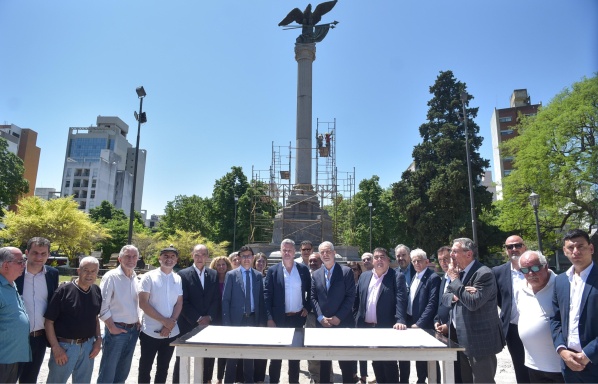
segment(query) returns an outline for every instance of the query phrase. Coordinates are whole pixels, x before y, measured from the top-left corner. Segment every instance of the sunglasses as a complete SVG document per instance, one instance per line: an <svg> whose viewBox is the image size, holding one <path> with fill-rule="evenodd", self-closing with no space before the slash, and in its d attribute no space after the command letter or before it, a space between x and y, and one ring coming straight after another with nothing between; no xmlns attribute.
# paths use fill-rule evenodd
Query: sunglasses
<svg viewBox="0 0 598 384"><path fill-rule="evenodd" d="M511 244L505 245L505 248L509 250L518 249L522 248L523 246L523 244L521 243L514 243L516 244Z"/></svg>
<svg viewBox="0 0 598 384"><path fill-rule="evenodd" d="M535 266L527 267L521 267L520 270L523 274L527 274L531 272L537 273L544 267L541 265L533 265Z"/></svg>

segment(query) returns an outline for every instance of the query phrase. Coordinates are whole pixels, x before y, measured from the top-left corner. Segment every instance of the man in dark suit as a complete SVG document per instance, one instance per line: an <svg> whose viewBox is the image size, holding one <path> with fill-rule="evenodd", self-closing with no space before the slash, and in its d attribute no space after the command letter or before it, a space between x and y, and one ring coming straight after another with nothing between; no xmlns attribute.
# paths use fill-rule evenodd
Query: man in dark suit
<svg viewBox="0 0 598 384"><path fill-rule="evenodd" d="M454 239L451 251L452 261L447 273L451 280L448 288L442 299L443 305L449 306L453 303L453 318L459 344L464 347L467 359L462 361L461 371L464 381L471 374L473 383L495 383L494 378L497 366L496 354L502 350L505 344L502 328L498 315L496 298L497 290L495 278L490 268L485 266L477 260L477 247L473 241L467 238Z"/></svg>
<svg viewBox="0 0 598 384"><path fill-rule="evenodd" d="M24 383L36 383L46 350L46 339L44 325L44 314L54 292L58 288L59 276L57 269L46 265L50 252L50 240L40 237L33 237L27 243L26 253L27 259L26 268L22 275L15 280L17 288L23 299L30 322L30 332L29 339L32 355L32 362L20 363L19 368L19 382Z"/></svg>
<svg viewBox="0 0 598 384"><path fill-rule="evenodd" d="M395 247L395 257L398 263L398 269L405 277L406 281L406 285L409 289L409 287L413 278L415 274L415 269L411 262L410 254L411 250L406 245L400 244Z"/></svg>
<svg viewBox="0 0 598 384"><path fill-rule="evenodd" d="M253 250L248 246L242 246L238 252L241 264L239 268L230 271L226 274L222 299L222 313L223 325L228 326L266 326L266 316L264 300L264 290L262 274L251 267L254 255ZM239 359L227 359L226 371L224 379L225 383L230 383L235 382L237 367ZM244 377L246 383L251 383L254 379L254 363L253 359L242 359Z"/></svg>
<svg viewBox="0 0 598 384"><path fill-rule="evenodd" d="M359 279L355 304L355 316L357 328L392 328L400 330L406 329L406 323L405 316L408 296L403 274L394 269L390 269L390 259L385 248L376 248L373 253L373 269L363 272ZM395 383L399 381L397 361L373 361L372 363L377 383Z"/></svg>
<svg viewBox="0 0 598 384"><path fill-rule="evenodd" d="M178 272L181 278L183 291L183 301L181 314L178 319L178 323L181 336L187 333L197 326L207 326L218 316L219 302L220 298L217 274L215 270L211 269L206 266L209 256L208 248L202 244L198 244L193 248L192 255L194 263L193 265ZM214 362L214 358L204 358L204 366L203 379L205 383L211 382L213 372ZM178 356L176 359L173 377L173 383L179 383L179 369L180 359Z"/></svg>
<svg viewBox="0 0 598 384"><path fill-rule="evenodd" d="M306 265L294 261L295 249L295 242L290 239L284 239L281 243L282 262L269 268L267 274L264 293L265 299L265 306L268 327L302 328L305 324L306 317L311 307L310 297L311 291L311 277L309 269ZM288 360L288 377L289 383L299 383L300 360ZM270 360L269 373L271 383L278 383L280 379L281 365L281 360Z"/></svg>
<svg viewBox="0 0 598 384"><path fill-rule="evenodd" d="M355 283L352 270L335 262L335 255L334 246L331 242L325 241L319 245L319 251L323 263L322 267L312 274L311 293L311 298L317 321L316 326L328 328L333 327L340 327L349 328L354 327L355 323L352 313L355 297ZM338 361L341 369L343 383L354 383L354 374L353 370L354 362L348 361ZM320 377L323 381L330 377L332 369L331 361L320 361Z"/></svg>
<svg viewBox="0 0 598 384"><path fill-rule="evenodd" d="M525 361L525 353L523 344L519 336L518 327L518 320L519 316L516 305L514 303L514 292L513 288L526 279L519 269L519 258L527 249L521 237L516 235L508 237L505 242L505 248L509 261L492 269L496 279L498 291L497 302L501 310L500 316L507 345L515 372L517 383L530 383L528 370L524 363Z"/></svg>
<svg viewBox="0 0 598 384"><path fill-rule="evenodd" d="M575 229L568 232L564 237L563 251L572 264L568 270L556 277L554 294L553 299L554 315L551 319L552 338L557 352L563 360L562 366L565 382L579 382L598 383L598 377L598 314L598 270L592 260L594 248L587 233L579 229Z"/></svg>
<svg viewBox="0 0 598 384"><path fill-rule="evenodd" d="M434 329L434 318L437 312L440 281L440 277L430 269L428 267L428 263L427 254L421 249L415 249L410 252L410 258L415 270L415 274L410 285L407 310L407 326L411 328L415 328ZM416 361L417 383L425 383L427 378L427 362L423 361ZM399 361L400 383L409 383L410 367L410 361Z"/></svg>

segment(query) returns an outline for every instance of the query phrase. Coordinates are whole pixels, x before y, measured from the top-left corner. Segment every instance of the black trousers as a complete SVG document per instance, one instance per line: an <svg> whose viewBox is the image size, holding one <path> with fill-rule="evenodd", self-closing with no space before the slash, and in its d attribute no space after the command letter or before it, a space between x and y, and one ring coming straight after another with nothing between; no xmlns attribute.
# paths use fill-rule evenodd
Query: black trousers
<svg viewBox="0 0 598 384"><path fill-rule="evenodd" d="M564 378L562 372L546 372L532 369L528 367L530 382L535 383L565 383Z"/></svg>
<svg viewBox="0 0 598 384"><path fill-rule="evenodd" d="M517 383L530 383L530 380L528 368L524 365L525 359L525 354L524 347L518 333L518 326L515 324L509 324L508 332L506 338L507 347L511 356L512 361Z"/></svg>
<svg viewBox="0 0 598 384"><path fill-rule="evenodd" d="M244 383L254 383L254 359L239 359L227 358L224 380L225 383L233 383L239 381L237 377L237 369L238 365L242 365L243 371ZM253 326L257 325L255 315L243 318L241 324L238 326Z"/></svg>
<svg viewBox="0 0 598 384"><path fill-rule="evenodd" d="M377 383L399 383L399 377L398 366L396 361L372 361L372 365L376 379Z"/></svg>
<svg viewBox="0 0 598 384"><path fill-rule="evenodd" d="M29 341L32 354L32 361L30 362L19 364L19 383L37 383L37 378L45 355L47 339L46 341L45 331L43 334L36 337L29 336Z"/></svg>
<svg viewBox="0 0 598 384"><path fill-rule="evenodd" d="M203 383L207 383L211 382L214 367L215 359L213 358L204 358L203 375ZM177 356L175 362L174 370L173 375L173 383L178 384L180 381L179 373L180 371L180 357Z"/></svg>
<svg viewBox="0 0 598 384"><path fill-rule="evenodd" d="M176 339L176 337L160 339L154 338L141 331L139 338L140 342L140 350L141 354L139 364L138 383L150 383L151 377L151 371L154 360L157 354L157 365L154 383L165 383L168 375L168 370L175 347L169 345Z"/></svg>
<svg viewBox="0 0 598 384"><path fill-rule="evenodd" d="M291 316L286 316L284 320L284 324L277 324L277 327L290 328L302 328L305 323L306 317L302 317L298 314ZM289 383L299 383L300 362L299 360L288 360L288 379ZM282 360L270 360L269 375L270 383L277 383L280 381L281 367Z"/></svg>
<svg viewBox="0 0 598 384"><path fill-rule="evenodd" d="M17 379L18 379L19 363L13 363L11 364L0 364L0 383L16 383Z"/></svg>
<svg viewBox="0 0 598 384"><path fill-rule="evenodd" d="M342 378L342 383L355 383L353 369L354 365L354 361L338 361L341 370ZM320 382L324 383L328 381L323 378L327 378L331 377L332 369L332 363L329 359L328 361L320 361Z"/></svg>

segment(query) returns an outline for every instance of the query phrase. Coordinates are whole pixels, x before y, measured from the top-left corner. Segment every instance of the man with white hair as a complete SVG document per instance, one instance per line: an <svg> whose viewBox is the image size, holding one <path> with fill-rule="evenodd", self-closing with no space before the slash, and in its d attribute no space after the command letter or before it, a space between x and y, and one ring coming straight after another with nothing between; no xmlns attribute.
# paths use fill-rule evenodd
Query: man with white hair
<svg viewBox="0 0 598 384"><path fill-rule="evenodd" d="M373 254L369 252L367 252L362 254L361 259L364 269L364 271L368 271L374 269L373 258Z"/></svg>
<svg viewBox="0 0 598 384"><path fill-rule="evenodd" d="M561 370L561 359L554 349L550 324L550 317L554 315L552 300L556 275L548 267L546 258L540 252L529 250L521 255L518 262L520 271L524 274L525 280L516 287L514 294L514 302L519 312L518 333L524 346L525 362L531 382L565 382Z"/></svg>
<svg viewBox="0 0 598 384"><path fill-rule="evenodd" d="M66 383L72 373L72 381L76 383L90 383L93 370L94 359L101 350L102 340L100 332L99 315L102 299L100 288L95 283L99 269L99 262L95 257L87 256L81 260L77 279L59 286L52 297L45 314L45 329L47 338L51 348L51 353L48 364L49 370L47 382L52 383Z"/></svg>

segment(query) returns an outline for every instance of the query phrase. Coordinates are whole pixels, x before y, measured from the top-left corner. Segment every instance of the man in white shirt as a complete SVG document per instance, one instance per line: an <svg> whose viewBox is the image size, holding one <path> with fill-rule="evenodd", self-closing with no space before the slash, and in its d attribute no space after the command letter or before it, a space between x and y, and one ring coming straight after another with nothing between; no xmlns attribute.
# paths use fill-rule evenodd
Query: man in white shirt
<svg viewBox="0 0 598 384"><path fill-rule="evenodd" d="M514 292L514 299L513 304L517 307L519 315L518 328L518 334L524 346L525 358L524 363L528 370L529 379L532 383L549 382L560 383L564 382L560 366L560 358L553 347L550 325L550 318L554 313L552 306L552 299L556 275L548 267L546 258L539 252L529 250L523 253L519 259L519 269L524 275L526 280L519 283Z"/></svg>
<svg viewBox="0 0 598 384"><path fill-rule="evenodd" d="M150 375L154 359L157 353L157 364L154 383L166 383L170 361L174 352L174 347L169 345L180 334L177 321L182 309L183 294L181 278L172 271L178 260L178 250L171 246L161 250L159 258L160 268L145 273L141 279L139 297L139 308L144 311L140 336L140 352L138 383L150 383Z"/></svg>
<svg viewBox="0 0 598 384"><path fill-rule="evenodd" d="M102 296L102 305L100 311L100 319L104 322L105 326L103 341L103 350L98 379L98 383L124 383L129 374L135 348L139 335L140 326L138 308L138 288L136 274L134 270L139 257L138 249L132 245L125 245L120 251L118 258L119 266L105 274L102 278L100 285Z"/></svg>

